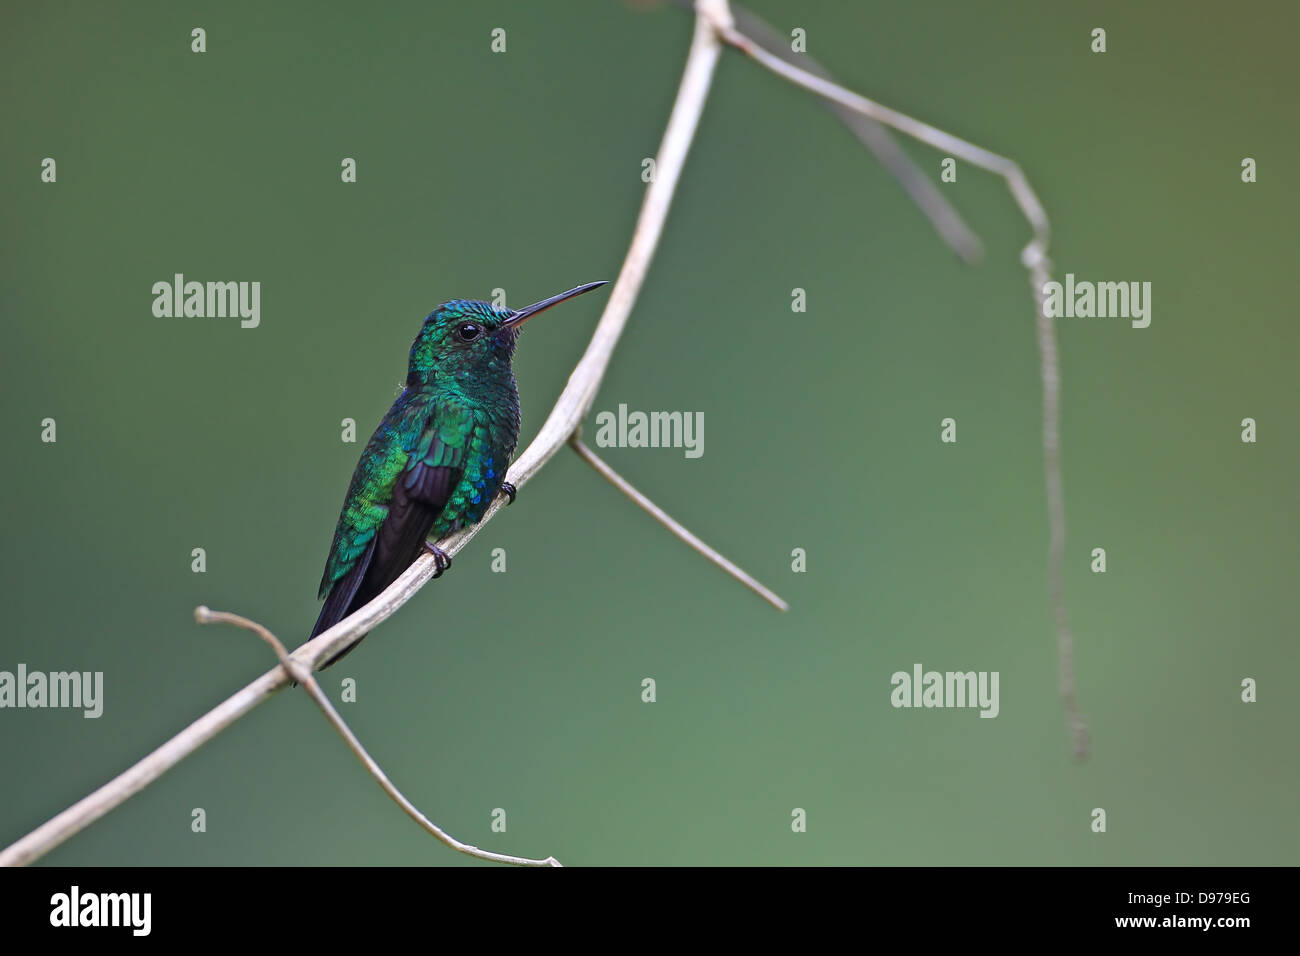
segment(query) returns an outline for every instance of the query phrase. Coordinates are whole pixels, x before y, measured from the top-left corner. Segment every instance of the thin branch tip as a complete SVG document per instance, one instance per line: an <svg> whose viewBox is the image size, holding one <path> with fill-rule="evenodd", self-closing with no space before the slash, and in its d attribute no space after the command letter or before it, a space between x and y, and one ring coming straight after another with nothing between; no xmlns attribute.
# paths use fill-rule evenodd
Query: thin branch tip
<svg viewBox="0 0 1300 956"><path fill-rule="evenodd" d="M789 609L788 603L773 591L763 585L733 562L705 543L636 488L582 442L576 431L569 437L569 444L578 455L625 496L688 546L777 609L784 612Z"/></svg>

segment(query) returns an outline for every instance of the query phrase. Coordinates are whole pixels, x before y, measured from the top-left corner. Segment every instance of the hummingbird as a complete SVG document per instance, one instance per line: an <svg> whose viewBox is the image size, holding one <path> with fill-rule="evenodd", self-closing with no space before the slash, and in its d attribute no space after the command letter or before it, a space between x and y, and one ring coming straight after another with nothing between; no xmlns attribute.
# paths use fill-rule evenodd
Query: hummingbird
<svg viewBox="0 0 1300 956"><path fill-rule="evenodd" d="M347 489L317 596L325 602L310 637L318 635L379 595L426 549L435 558L436 578L449 568L452 560L435 542L458 529L478 523L499 493L514 501L517 489L504 480L517 442L520 425L519 396L511 362L523 324L546 309L606 284L597 280L513 311L482 301L458 299L444 302L426 317L411 347L406 385L368 441ZM330 666L354 648L355 644L322 665Z"/></svg>

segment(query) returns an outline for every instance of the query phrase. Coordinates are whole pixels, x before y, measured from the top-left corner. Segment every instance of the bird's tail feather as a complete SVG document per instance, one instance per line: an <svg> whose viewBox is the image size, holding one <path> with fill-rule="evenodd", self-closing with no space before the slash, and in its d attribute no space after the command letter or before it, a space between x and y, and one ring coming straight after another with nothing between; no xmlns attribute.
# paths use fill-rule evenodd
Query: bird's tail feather
<svg viewBox="0 0 1300 956"><path fill-rule="evenodd" d="M372 540L369 546L347 575L335 582L328 594L309 639L314 638L343 619L374 596L361 593L362 585L374 553L376 541ZM321 670L327 668L345 656L361 642L358 641L322 665Z"/></svg>
<svg viewBox="0 0 1300 956"><path fill-rule="evenodd" d="M333 606L331 600L327 600L310 635L309 640L317 636L351 613L352 608L345 604L340 608ZM340 660L357 647L365 635L363 634L356 642L331 658L320 666L319 670L324 670Z"/></svg>

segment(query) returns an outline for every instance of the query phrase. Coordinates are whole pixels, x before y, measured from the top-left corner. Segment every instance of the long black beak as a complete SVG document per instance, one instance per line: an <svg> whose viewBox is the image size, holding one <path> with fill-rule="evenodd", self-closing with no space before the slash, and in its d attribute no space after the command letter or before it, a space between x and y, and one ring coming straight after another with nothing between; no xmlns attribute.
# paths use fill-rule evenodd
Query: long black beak
<svg viewBox="0 0 1300 956"><path fill-rule="evenodd" d="M585 284L517 310L503 323L503 327L517 327L525 322L530 318L551 307L562 302L607 284L608 279Z"/></svg>

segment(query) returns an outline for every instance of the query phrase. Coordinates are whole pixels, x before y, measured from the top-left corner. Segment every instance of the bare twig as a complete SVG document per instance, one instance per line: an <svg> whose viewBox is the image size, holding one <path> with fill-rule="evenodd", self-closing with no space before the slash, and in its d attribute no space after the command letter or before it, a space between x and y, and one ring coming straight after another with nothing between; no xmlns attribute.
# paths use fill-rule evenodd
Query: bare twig
<svg viewBox="0 0 1300 956"><path fill-rule="evenodd" d="M1046 213L1018 163L882 105L772 54L736 29L730 17L720 17L702 7L701 14L709 15L722 40L782 77L826 99L892 127L916 139L1002 177L1034 234L1020 255L1033 287L1042 388L1044 473L1049 524L1048 581L1057 639L1061 697L1074 757L1082 760L1088 753L1088 729L1078 705L1073 660L1073 642L1064 595L1065 512L1059 434L1060 381L1058 351L1052 319L1046 314L1044 286L1051 278L1047 249L1050 232Z"/></svg>
<svg viewBox="0 0 1300 956"><path fill-rule="evenodd" d="M654 256L674 192L707 97L722 46L706 18L698 18L677 95L656 159L656 177L648 186L625 260L594 335L538 435L510 468L507 479L520 489L568 440L589 409ZM123 773L0 852L0 865L23 865L39 858L144 788L290 681L279 665L240 690ZM376 599L294 651L290 658L312 670L354 643L401 607L432 577L436 563L425 553ZM501 507L498 500L488 509L482 521L443 540L439 546L451 556L460 551Z"/></svg>
<svg viewBox="0 0 1300 956"><path fill-rule="evenodd" d="M789 606L785 601L742 569L705 543L640 492L586 446L576 432L569 442L577 454L633 502L690 547L780 611L787 611Z"/></svg>
<svg viewBox="0 0 1300 956"><path fill-rule="evenodd" d="M933 178L921 170L902 149L882 124L836 101L824 100L825 104L869 150L880 164L890 173L930 222L943 241L965 262L972 263L981 258L983 251L980 241L935 184ZM771 54L794 65L800 65L811 74L835 82L832 74L818 61L806 53L795 53L790 49L789 37L780 33L751 11L733 4L731 9L737 31L763 47ZM688 6L687 0L680 1Z"/></svg>
<svg viewBox="0 0 1300 956"><path fill-rule="evenodd" d="M900 131L939 150L958 156L979 167L998 174L1006 180L1013 197L1033 229L1035 240L1041 243L1041 253L1045 254L1049 230L1045 212L1019 166L1013 161L853 92L826 78L817 76L769 52L725 21L717 20L715 26L724 41L784 78L816 94Z"/></svg>
<svg viewBox="0 0 1300 956"><path fill-rule="evenodd" d="M301 683L354 753L388 795L414 820L437 839L454 850L484 860L522 866L558 866L562 865L553 856L542 859L532 859L486 851L455 839L427 818L399 791L379 765L369 754L348 726L319 685L310 669L290 657L283 644L264 626L243 616L227 612L213 611L203 605L195 609L195 618L200 623L228 623L255 633L271 646L285 671L294 681Z"/></svg>

